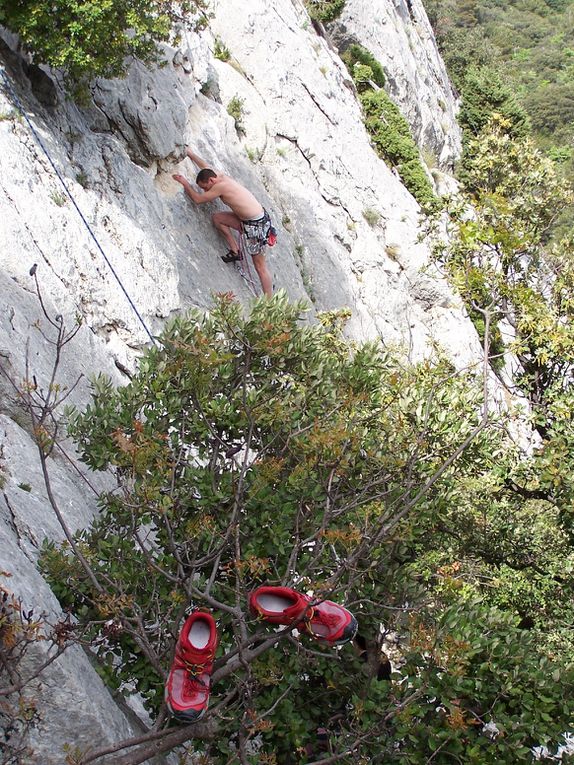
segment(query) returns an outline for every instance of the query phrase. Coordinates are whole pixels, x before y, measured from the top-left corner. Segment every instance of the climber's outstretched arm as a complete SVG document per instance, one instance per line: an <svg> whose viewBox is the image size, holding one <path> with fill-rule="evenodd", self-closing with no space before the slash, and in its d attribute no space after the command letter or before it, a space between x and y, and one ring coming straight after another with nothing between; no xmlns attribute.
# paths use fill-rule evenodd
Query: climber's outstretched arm
<svg viewBox="0 0 574 765"><path fill-rule="evenodd" d="M193 151L189 146L186 149L187 156L201 169L209 168L209 165L196 154Z"/></svg>

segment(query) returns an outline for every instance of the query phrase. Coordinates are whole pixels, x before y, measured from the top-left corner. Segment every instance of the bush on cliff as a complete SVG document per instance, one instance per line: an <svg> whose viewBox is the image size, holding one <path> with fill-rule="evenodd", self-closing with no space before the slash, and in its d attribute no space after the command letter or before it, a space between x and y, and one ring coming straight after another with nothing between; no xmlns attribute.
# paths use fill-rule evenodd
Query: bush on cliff
<svg viewBox="0 0 574 765"><path fill-rule="evenodd" d="M341 314L324 314L320 325L301 324L303 307L280 296L256 302L250 316L228 295L220 295L210 315L195 311L170 323L158 346L145 353L133 381L117 390L105 377L95 380L92 403L82 412L69 413L69 428L87 466L114 470L117 487L100 495L101 515L70 544L46 546L41 564L63 606L76 616L84 645L90 645L106 682L118 691L139 691L161 729L117 747L131 749L116 761L126 765L194 738L194 749L214 765L227 765L240 753L240 763L301 763L317 760L317 728L327 728L328 746L337 761L401 763L516 763L526 761L532 744L555 739L567 728L574 708L574 674L555 643L550 651L540 633L522 631L515 592L505 581L503 611L492 602L503 565L513 569L539 549L536 572L523 567L521 592L551 584L555 551L561 555L565 542L547 512L523 536L516 520L523 498L504 483L516 460L516 449L487 412L482 376L458 372L444 358L411 366L376 343L355 346L343 339ZM163 723L163 686L183 616L192 607L209 608L217 619L220 638L209 710L199 723L174 730ZM360 654L347 645L337 652L285 631L280 634L248 613L248 592L262 583L286 585L346 604L359 621ZM572 585L565 569L559 590L546 589L545 604L564 603ZM381 671L384 650L393 652L394 672ZM99 757L95 749L77 755L77 762L88 763Z"/></svg>
<svg viewBox="0 0 574 765"><path fill-rule="evenodd" d="M202 25L206 21L204 0L184 0L180 2L157 0L109 0L105 3L98 0L59 0L56 5L48 0L20 0L0 5L0 23L19 35L23 44L32 54L36 63L43 63L62 70L74 83L98 76L111 77L124 73L127 58L133 56L145 61L157 60L157 42L170 39L174 22L186 18L194 19L196 24Z"/></svg>

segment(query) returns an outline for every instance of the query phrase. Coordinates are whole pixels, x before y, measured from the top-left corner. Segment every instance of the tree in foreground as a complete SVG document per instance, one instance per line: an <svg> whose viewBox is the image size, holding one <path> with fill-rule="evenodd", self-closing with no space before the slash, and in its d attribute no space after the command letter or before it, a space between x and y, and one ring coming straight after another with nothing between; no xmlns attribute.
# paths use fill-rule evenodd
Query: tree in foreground
<svg viewBox="0 0 574 765"><path fill-rule="evenodd" d="M88 764L113 751L118 765L134 764L186 742L208 763L332 763L528 763L532 746L555 742L568 727L574 707L573 671L523 629L511 607L503 610L486 601L477 585L457 587L456 568L434 567L425 559L435 548L448 557L472 507L473 486L489 479L509 447L501 427L491 427L481 375L457 373L444 358L411 367L377 344L353 346L342 338L340 315L326 314L319 325L301 324L303 307L280 296L256 302L248 318L230 295L220 295L210 315L193 312L174 321L161 337L161 346L146 352L131 383L116 390L105 377L95 380L92 401L85 411L69 413L69 428L85 463L94 470L113 469L118 486L100 497L101 516L70 543L46 546L41 563L64 608L74 614L108 685L124 693L139 692L155 723L145 737L75 754L74 762ZM169 720L163 693L181 625L194 608L209 612L216 619L218 638L208 709L198 722L181 726ZM290 586L317 604L327 599L345 606L358 620L356 640L337 649L308 637L300 623L274 626L254 616L247 607L250 593L260 585ZM460 528L446 529L442 520L456 518L460 508ZM393 671L382 653L393 650Z"/></svg>

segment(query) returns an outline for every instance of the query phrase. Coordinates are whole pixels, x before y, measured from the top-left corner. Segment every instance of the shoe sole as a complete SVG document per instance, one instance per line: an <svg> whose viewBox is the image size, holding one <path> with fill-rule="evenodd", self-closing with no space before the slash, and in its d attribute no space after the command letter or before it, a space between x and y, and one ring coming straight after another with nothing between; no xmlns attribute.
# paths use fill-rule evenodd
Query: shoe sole
<svg viewBox="0 0 574 765"><path fill-rule="evenodd" d="M206 713L206 707L198 712L192 711L188 713L182 711L173 709L167 697L167 688L164 696L166 703L168 709L173 718L180 722L191 723L198 721Z"/></svg>
<svg viewBox="0 0 574 765"><path fill-rule="evenodd" d="M352 620L347 627L343 634L342 638L336 642L336 645L340 645L350 641L354 638L358 630L358 623L356 619L352 616Z"/></svg>

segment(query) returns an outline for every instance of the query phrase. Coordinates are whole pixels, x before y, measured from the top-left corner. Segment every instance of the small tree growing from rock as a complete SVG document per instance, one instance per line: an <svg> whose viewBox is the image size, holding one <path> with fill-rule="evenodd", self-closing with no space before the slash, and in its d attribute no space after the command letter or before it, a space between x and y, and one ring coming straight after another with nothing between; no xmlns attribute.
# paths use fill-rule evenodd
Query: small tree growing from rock
<svg viewBox="0 0 574 765"><path fill-rule="evenodd" d="M220 295L210 315L194 312L173 321L161 338L161 346L144 354L132 383L116 390L106 378L95 379L92 403L82 412L69 412L69 429L90 469L114 469L118 488L100 497L101 517L74 539L74 547L46 545L42 566L61 602L88 632L103 677L112 688L138 690L156 723L144 736L77 754L83 765L114 754L117 765L133 765L190 740L209 763L312 762L317 728L328 729L329 762L423 762L429 761L522 762L530 744L558 736L567 727L571 670L561 666L561 689L552 679L557 667L517 625L515 618L481 602L479 592L426 586L412 567L430 541L428 534L459 507L464 486L482 474L491 454L502 448L500 431L490 428L482 387L471 376L455 372L446 360L409 367L374 343L353 347L342 337L342 315L324 314L321 325L301 325L302 305L288 303L283 296L258 301L247 318L230 295ZM217 619L220 643L212 677L212 698L205 717L193 725L169 727L162 692L183 617L193 607L209 608ZM261 583L290 585L313 596L343 602L358 618L362 651L317 646L287 627L277 632L251 615L246 605L250 591ZM545 701L522 724L515 706L543 686ZM381 650L395 642L395 675L381 674ZM506 733L492 739L490 722Z"/></svg>
<svg viewBox="0 0 574 765"><path fill-rule="evenodd" d="M112 77L122 74L125 70L127 57L134 56L144 61L156 61L158 52L157 42L170 39L174 22L186 20L199 28L207 23L206 6L203 0L183 0L183 2L130 0L126 2L115 0L104 3L92 0L60 0L55 13L54 4L46 0L33 0L29 2L4 3L0 9L0 23L19 35L23 44L33 55L37 64L43 63L62 70L76 83L98 76Z"/></svg>

